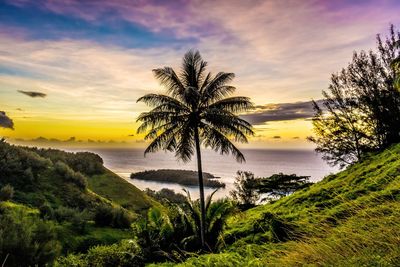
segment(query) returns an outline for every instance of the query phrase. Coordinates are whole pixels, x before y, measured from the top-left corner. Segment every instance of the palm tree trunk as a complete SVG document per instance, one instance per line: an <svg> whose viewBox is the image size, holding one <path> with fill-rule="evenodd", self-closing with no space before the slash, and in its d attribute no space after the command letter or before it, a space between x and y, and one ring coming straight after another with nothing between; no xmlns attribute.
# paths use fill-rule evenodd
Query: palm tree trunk
<svg viewBox="0 0 400 267"><path fill-rule="evenodd" d="M200 227L201 245L204 250L205 247L205 214L205 201L204 194L203 177L202 168L201 157L200 144L199 135L197 127L195 129L195 135L196 151L197 155L198 173L199 182L200 198L201 218Z"/></svg>

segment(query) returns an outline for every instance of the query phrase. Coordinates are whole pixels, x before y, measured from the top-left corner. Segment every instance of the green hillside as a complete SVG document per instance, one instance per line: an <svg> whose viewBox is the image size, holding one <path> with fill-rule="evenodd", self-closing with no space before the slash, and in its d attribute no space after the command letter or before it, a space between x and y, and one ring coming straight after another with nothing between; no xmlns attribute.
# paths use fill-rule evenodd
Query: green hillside
<svg viewBox="0 0 400 267"><path fill-rule="evenodd" d="M91 190L100 195L120 205L125 208L133 211L139 213L143 213L147 211L150 207L155 206L160 206L160 204L155 201L136 187L109 170L105 169L103 173L91 176L88 179L88 186Z"/></svg>
<svg viewBox="0 0 400 267"><path fill-rule="evenodd" d="M54 149L46 149L13 147L15 149L22 149L36 154L40 157L50 160L53 164L57 164L57 162L62 162L66 164L74 171L84 174L87 181L87 186L89 190L106 199L120 205L134 213L143 213L151 207L158 204L136 187L104 167L102 159L96 154L88 152L82 152L72 153Z"/></svg>
<svg viewBox="0 0 400 267"><path fill-rule="evenodd" d="M228 222L228 228L224 234L225 247L220 254L210 254L191 258L177 266L400 266L400 223L398 219L400 215L400 145L396 145L381 153L370 156L362 162L358 163L335 175L331 175L307 189L297 192L274 203L260 206L234 216ZM167 262L164 266L174 266Z"/></svg>
<svg viewBox="0 0 400 267"><path fill-rule="evenodd" d="M60 255L71 253L83 253L93 246L112 244L124 239L132 238L131 224L151 207L161 205L134 186L105 168L100 157L92 153L70 153L53 149L42 149L14 146L1 140L0 145L0 257L3 261L7 256L7 266L26 266L40 262L50 262Z"/></svg>

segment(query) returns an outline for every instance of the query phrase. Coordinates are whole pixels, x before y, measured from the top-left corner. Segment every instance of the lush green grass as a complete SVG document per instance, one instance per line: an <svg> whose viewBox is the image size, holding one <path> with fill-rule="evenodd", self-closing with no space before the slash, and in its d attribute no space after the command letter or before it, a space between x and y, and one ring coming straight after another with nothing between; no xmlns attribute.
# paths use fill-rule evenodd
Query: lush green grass
<svg viewBox="0 0 400 267"><path fill-rule="evenodd" d="M297 192L274 203L260 206L234 216L228 222L228 228L224 234L225 249L219 254L209 254L191 258L177 266L398 266L400 262L400 223L398 219L400 215L400 144L381 153L370 156L362 162L354 165L335 175L331 175L307 189ZM173 266L168 263L163 266Z"/></svg>
<svg viewBox="0 0 400 267"><path fill-rule="evenodd" d="M136 187L117 175L110 171L105 169L103 174L95 175L88 178L88 186L93 192L114 202L129 210L140 213L146 212L149 208L155 205L158 206L159 204Z"/></svg>

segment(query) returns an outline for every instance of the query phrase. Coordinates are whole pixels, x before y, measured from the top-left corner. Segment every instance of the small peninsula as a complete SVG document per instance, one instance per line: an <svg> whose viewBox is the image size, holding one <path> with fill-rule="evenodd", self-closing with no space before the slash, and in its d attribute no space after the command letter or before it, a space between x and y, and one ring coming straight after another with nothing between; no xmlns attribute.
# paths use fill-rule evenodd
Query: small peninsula
<svg viewBox="0 0 400 267"><path fill-rule="evenodd" d="M131 179L136 179L141 180L161 182L168 183L175 183L186 186L198 186L198 175L197 171L186 170L166 169L160 169L158 170L148 170L140 172L132 173L130 176ZM204 186L214 188L225 188L225 184L221 182L216 180L216 179L220 178L209 173L203 172Z"/></svg>

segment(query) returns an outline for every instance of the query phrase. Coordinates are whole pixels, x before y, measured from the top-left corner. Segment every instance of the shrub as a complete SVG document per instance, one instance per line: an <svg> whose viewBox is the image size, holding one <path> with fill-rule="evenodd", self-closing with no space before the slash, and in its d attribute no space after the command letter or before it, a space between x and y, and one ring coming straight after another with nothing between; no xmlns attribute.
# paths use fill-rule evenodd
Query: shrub
<svg viewBox="0 0 400 267"><path fill-rule="evenodd" d="M54 229L54 225L49 222L43 221L36 216L29 213L23 210L16 210L2 209L0 217L0 259L4 260L7 254L8 256L5 266L43 266L54 261L61 251L61 247L59 243L56 239L56 233Z"/></svg>
<svg viewBox="0 0 400 267"><path fill-rule="evenodd" d="M119 244L115 244L107 246L97 246L90 249L87 254L75 255L71 254L66 257L59 258L55 264L56 267L84 267L88 266L95 267L109 267L107 266L120 267L144 266L144 260L140 246L136 242L132 240L122 240Z"/></svg>
<svg viewBox="0 0 400 267"><path fill-rule="evenodd" d="M70 207L59 206L54 212L54 219L55 219L59 222L67 221L70 222L75 230L81 233L83 233L86 231L87 221L91 219L91 215L87 210L81 211L77 209L69 208Z"/></svg>
<svg viewBox="0 0 400 267"><path fill-rule="evenodd" d="M108 205L101 205L95 210L94 220L97 226L109 226L112 224L113 218L113 214L112 207Z"/></svg>
<svg viewBox="0 0 400 267"><path fill-rule="evenodd" d="M186 198L183 194L179 193L175 193L174 190L173 190L166 188L162 188L161 190L157 191L152 190L148 188L146 188L145 193L150 196L157 200L163 204L169 204L173 203L178 204L182 204L186 202Z"/></svg>
<svg viewBox="0 0 400 267"><path fill-rule="evenodd" d="M14 188L10 185L8 184L4 186L0 189L0 201L7 201L12 199L14 194Z"/></svg>
<svg viewBox="0 0 400 267"><path fill-rule="evenodd" d="M49 203L48 202L44 202L39 208L40 214L42 218L49 219L54 219L55 217L55 213L53 209Z"/></svg>
<svg viewBox="0 0 400 267"><path fill-rule="evenodd" d="M140 266L144 266L144 261L140 247L135 241L131 240L124 240L119 244L115 244L107 246L97 246L89 250L87 256L87 260L91 266L108 266L123 267Z"/></svg>
<svg viewBox="0 0 400 267"><path fill-rule="evenodd" d="M133 220L133 219L129 212L128 212L122 208L114 208L113 211L113 222L112 226L116 228L129 228Z"/></svg>
<svg viewBox="0 0 400 267"><path fill-rule="evenodd" d="M66 255L68 256L58 258L54 265L56 267L85 267L89 266L89 265L84 254L79 254L78 255L72 254Z"/></svg>
<svg viewBox="0 0 400 267"><path fill-rule="evenodd" d="M115 208L111 206L103 204L98 207L95 212L94 218L96 225L101 226L111 226L117 228L129 228L133 219L133 218L129 212L124 209L119 207Z"/></svg>
<svg viewBox="0 0 400 267"><path fill-rule="evenodd" d="M65 180L70 181L74 183L79 187L84 190L87 186L87 181L85 177L79 172L76 172L72 170L69 166L64 163L60 161L58 161L54 166L57 173L61 175Z"/></svg>

